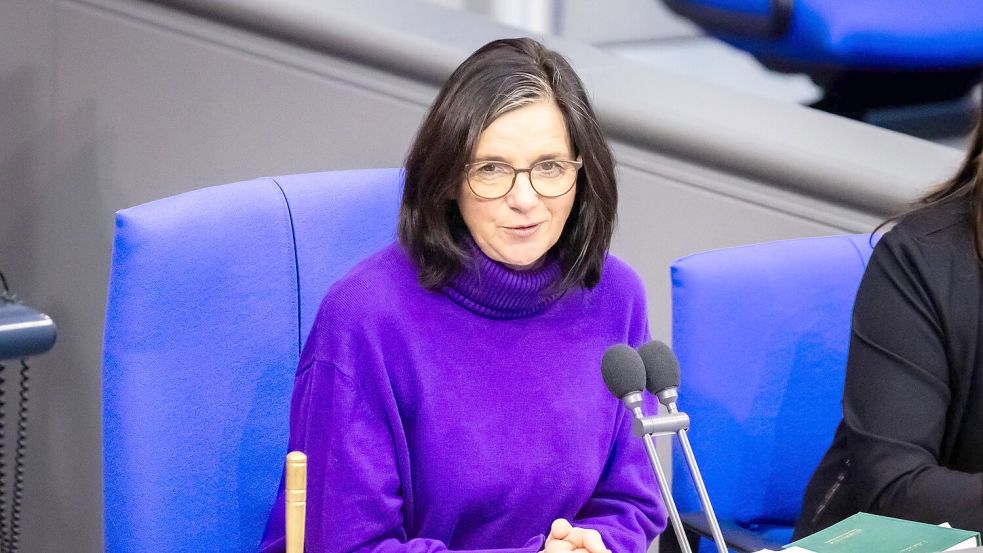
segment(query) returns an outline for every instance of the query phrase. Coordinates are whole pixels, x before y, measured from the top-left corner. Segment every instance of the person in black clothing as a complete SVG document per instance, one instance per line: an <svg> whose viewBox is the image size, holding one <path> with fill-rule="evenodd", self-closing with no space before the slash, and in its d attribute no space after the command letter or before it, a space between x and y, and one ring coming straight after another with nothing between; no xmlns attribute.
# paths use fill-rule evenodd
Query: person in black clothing
<svg viewBox="0 0 983 553"><path fill-rule="evenodd" d="M793 538L805 537L860 511L935 524L947 522L959 528L983 532L983 235L983 121L978 120L965 161L953 178L923 198L876 245L860 286L854 307L843 403L843 416L832 443L806 488L803 507Z"/></svg>

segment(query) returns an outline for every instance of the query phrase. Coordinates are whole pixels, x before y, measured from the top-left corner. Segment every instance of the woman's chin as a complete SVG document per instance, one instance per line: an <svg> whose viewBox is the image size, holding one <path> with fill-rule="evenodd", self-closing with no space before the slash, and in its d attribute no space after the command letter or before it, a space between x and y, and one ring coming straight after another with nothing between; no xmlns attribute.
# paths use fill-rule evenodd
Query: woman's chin
<svg viewBox="0 0 983 553"><path fill-rule="evenodd" d="M532 254L528 255L523 255L509 256L501 261L503 265L513 270L521 271L534 269L540 266L543 258L543 254L536 255Z"/></svg>

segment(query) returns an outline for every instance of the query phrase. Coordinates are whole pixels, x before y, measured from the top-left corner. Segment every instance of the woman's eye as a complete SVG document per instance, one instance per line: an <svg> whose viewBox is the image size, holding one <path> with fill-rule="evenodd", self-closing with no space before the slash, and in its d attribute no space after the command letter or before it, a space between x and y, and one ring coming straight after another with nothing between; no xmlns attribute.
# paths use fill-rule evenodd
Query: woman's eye
<svg viewBox="0 0 983 553"><path fill-rule="evenodd" d="M564 167L561 163L554 161L547 161L539 164L534 168L535 173L541 177L554 178L562 176L564 172Z"/></svg>
<svg viewBox="0 0 983 553"><path fill-rule="evenodd" d="M507 170L502 165L491 163L487 163L489 164L484 164L477 167L477 173L484 176L490 176L501 175L507 173Z"/></svg>

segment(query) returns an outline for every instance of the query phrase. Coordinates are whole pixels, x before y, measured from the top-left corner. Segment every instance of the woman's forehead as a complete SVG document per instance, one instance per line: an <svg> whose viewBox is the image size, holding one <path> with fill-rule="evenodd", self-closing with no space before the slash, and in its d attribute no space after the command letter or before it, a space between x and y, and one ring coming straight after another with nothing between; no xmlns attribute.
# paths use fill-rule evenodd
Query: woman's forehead
<svg viewBox="0 0 983 553"><path fill-rule="evenodd" d="M558 156L570 155L570 140L563 114L552 100L532 103L504 114L491 123L480 135L474 153L474 159L498 159L507 161L516 156L530 156L534 158L544 158L551 154Z"/></svg>

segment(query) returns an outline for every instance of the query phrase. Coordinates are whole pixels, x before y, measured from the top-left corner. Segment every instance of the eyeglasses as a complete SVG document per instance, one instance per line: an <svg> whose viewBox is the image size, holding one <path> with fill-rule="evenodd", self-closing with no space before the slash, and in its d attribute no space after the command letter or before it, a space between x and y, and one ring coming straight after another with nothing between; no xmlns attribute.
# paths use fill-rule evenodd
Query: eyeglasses
<svg viewBox="0 0 983 553"><path fill-rule="evenodd" d="M550 198L564 195L572 189L576 181L577 174L582 165L582 161L566 160L543 160L528 168L521 169L504 162L494 161L481 161L464 165L469 189L477 196L484 199L495 199L503 197L509 193L514 186L518 173L528 173L531 186L535 192L541 196Z"/></svg>

